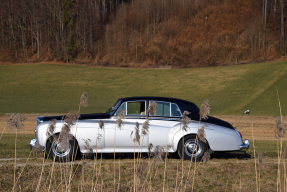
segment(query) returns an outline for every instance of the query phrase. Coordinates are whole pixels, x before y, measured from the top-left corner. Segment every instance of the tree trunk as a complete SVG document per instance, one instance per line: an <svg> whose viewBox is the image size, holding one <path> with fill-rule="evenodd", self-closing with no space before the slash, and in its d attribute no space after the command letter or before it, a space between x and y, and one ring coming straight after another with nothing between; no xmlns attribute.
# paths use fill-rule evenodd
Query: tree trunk
<svg viewBox="0 0 287 192"><path fill-rule="evenodd" d="M267 40L267 36L266 38L267 34L267 25L268 9L268 0L263 0L263 5L264 9L263 7L264 13L264 30L263 43L263 47L264 53L265 55Z"/></svg>
<svg viewBox="0 0 287 192"><path fill-rule="evenodd" d="M39 31L38 29L36 34L38 35L36 35L37 41L37 57L39 60L40 56L40 42Z"/></svg>
<svg viewBox="0 0 287 192"><path fill-rule="evenodd" d="M16 41L16 35L15 37L14 27L13 23L14 23L12 16L12 6L10 1L9 12L9 26L12 39L12 45L14 52L14 56L17 61L18 59L18 53Z"/></svg>
<svg viewBox="0 0 287 192"><path fill-rule="evenodd" d="M281 14L280 21L280 50L286 54L285 51L285 36L284 21L284 0L280 0L280 16Z"/></svg>

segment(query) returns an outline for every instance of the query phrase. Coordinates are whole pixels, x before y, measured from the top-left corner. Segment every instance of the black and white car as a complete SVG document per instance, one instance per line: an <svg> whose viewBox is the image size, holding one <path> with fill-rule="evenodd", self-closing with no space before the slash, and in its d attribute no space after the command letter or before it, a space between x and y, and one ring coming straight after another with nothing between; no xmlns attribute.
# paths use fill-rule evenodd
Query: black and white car
<svg viewBox="0 0 287 192"><path fill-rule="evenodd" d="M149 152L151 143L154 147L150 150L154 150L156 146L160 147L170 153L178 153L179 156L187 160L193 159L200 160L207 150L218 151L238 151L248 149L249 145L249 140L243 141L242 136L232 125L222 120L209 116L205 119L201 119L199 114L200 110L194 103L187 101L173 98L161 97L130 97L119 99L112 108L105 113L93 114L81 114L73 122L69 124L68 115L61 116L37 117L37 126L35 130L36 138L31 140L30 145L32 149L39 145L49 158L59 161L68 161L73 160L74 152L87 153L132 153L139 151L145 153ZM156 106L154 114L148 113L150 107L152 103ZM63 132L64 127L68 128L68 133ZM199 137L199 129L204 129ZM120 120L124 121L122 125L118 125ZM64 138L68 139L65 145ZM136 134L136 126L139 130ZM135 134L139 137L135 140ZM50 130L54 124L53 131ZM120 118L124 115L124 120Z"/></svg>

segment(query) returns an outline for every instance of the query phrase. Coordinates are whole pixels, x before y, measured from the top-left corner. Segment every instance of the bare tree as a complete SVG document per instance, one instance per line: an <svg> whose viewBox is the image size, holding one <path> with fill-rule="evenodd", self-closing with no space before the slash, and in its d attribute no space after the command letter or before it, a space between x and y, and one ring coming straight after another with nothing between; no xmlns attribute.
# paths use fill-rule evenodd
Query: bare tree
<svg viewBox="0 0 287 192"><path fill-rule="evenodd" d="M284 26L285 28L284 21L284 0L280 0L280 50L286 54L285 49L285 31Z"/></svg>

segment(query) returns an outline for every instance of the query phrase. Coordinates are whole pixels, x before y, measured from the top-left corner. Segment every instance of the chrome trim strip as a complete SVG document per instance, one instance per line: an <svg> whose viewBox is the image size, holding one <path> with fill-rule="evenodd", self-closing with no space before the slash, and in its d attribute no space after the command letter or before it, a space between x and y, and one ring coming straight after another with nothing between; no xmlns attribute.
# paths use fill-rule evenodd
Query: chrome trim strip
<svg viewBox="0 0 287 192"><path fill-rule="evenodd" d="M240 145L240 150L247 150L248 149L250 144L249 142L250 141L246 139L242 145Z"/></svg>

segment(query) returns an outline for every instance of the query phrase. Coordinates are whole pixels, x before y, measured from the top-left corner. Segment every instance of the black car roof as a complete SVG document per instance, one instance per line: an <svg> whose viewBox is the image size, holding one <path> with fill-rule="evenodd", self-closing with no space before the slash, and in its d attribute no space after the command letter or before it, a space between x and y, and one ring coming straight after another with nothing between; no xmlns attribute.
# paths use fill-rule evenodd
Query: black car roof
<svg viewBox="0 0 287 192"><path fill-rule="evenodd" d="M192 120L198 120L199 122L199 109L196 104L195 104L192 102L180 99L168 97L147 96L146 96L138 96L134 97L129 97L121 98L117 101L124 102L128 101L147 100L153 100L171 102L176 103L180 108L183 111L188 111L190 112L189 116L190 116ZM234 129L232 125L222 120L209 116L209 118L207 119L202 119L201 121L219 125L223 126L227 128Z"/></svg>
<svg viewBox="0 0 287 192"><path fill-rule="evenodd" d="M192 102L180 99L168 97L164 97L150 96L137 96L135 97L129 97L121 98L117 101L124 102L128 101L145 100L154 100L168 102L176 103L180 108L182 111L183 112L185 110L189 111L192 110L196 113L200 112L199 111L199 109L196 104L192 103Z"/></svg>
<svg viewBox="0 0 287 192"><path fill-rule="evenodd" d="M150 96L136 96L134 97L130 97L120 98L119 100L123 101L127 101L142 100L159 100L163 101L176 102L184 102L193 103L185 100L175 98L167 97Z"/></svg>

